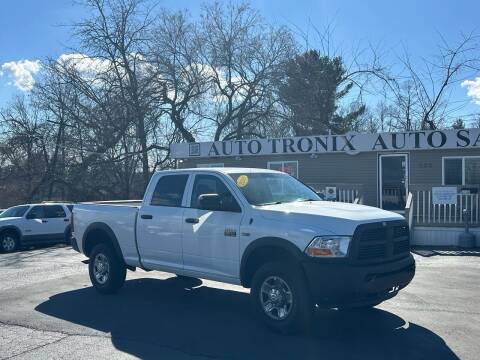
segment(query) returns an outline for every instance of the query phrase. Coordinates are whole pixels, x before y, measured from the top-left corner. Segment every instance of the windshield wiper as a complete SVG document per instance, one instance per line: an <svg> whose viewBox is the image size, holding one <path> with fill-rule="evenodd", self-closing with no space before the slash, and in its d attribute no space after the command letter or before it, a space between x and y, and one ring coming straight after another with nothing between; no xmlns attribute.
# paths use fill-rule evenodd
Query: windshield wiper
<svg viewBox="0 0 480 360"><path fill-rule="evenodd" d="M299 202L315 201L322 201L319 199L298 199L300 200L295 200Z"/></svg>

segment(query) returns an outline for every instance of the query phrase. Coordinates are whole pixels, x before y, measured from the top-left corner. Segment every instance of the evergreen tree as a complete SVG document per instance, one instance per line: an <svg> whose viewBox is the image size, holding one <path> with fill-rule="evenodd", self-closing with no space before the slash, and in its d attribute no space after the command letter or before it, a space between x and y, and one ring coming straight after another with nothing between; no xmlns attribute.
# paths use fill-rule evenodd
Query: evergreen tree
<svg viewBox="0 0 480 360"><path fill-rule="evenodd" d="M355 121L365 110L365 106L361 105L348 112L338 113L338 102L347 95L352 88L354 83L345 81L346 70L341 57L335 57L321 56L317 50L310 50L289 61L286 65L284 80L280 86L280 97L291 113L289 118L292 130L297 135L326 134L329 130L333 133L343 133L351 130Z"/></svg>

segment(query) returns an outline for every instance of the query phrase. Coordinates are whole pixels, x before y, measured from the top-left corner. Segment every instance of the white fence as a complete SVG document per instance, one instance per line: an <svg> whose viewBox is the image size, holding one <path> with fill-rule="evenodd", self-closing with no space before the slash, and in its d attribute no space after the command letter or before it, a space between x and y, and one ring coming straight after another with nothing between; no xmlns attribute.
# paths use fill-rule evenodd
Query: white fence
<svg viewBox="0 0 480 360"><path fill-rule="evenodd" d="M414 194L414 207L413 211L414 223L420 225L440 225L444 224L453 225L462 225L468 220L470 224L476 225L480 224L480 216L479 205L480 201L479 194L457 194L457 204L433 204L432 199L431 191L416 191Z"/></svg>
<svg viewBox="0 0 480 360"><path fill-rule="evenodd" d="M355 199L359 197L359 193L358 190L354 189L337 189L337 199L331 201L336 201L343 202L352 203L356 200Z"/></svg>
<svg viewBox="0 0 480 360"><path fill-rule="evenodd" d="M332 199L333 198L327 198L326 193L328 187L330 186L323 184L318 184L310 183L306 185L308 185L315 191L323 198L328 201L341 202L354 203L357 198L357 202L361 201L360 200L360 190L353 188L343 188L337 185L336 188L336 197Z"/></svg>

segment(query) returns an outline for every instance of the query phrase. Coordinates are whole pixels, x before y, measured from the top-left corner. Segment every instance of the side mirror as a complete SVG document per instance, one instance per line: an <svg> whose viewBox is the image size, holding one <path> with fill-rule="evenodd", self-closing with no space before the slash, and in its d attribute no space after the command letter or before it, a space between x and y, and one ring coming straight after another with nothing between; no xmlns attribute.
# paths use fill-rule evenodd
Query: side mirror
<svg viewBox="0 0 480 360"><path fill-rule="evenodd" d="M28 215L27 213L26 219L35 219L35 217L36 219L35 214L29 213Z"/></svg>
<svg viewBox="0 0 480 360"><path fill-rule="evenodd" d="M222 206L221 202L221 198L219 194L213 194L203 194L198 197L198 202L200 206L201 209L205 210L216 211L220 210Z"/></svg>

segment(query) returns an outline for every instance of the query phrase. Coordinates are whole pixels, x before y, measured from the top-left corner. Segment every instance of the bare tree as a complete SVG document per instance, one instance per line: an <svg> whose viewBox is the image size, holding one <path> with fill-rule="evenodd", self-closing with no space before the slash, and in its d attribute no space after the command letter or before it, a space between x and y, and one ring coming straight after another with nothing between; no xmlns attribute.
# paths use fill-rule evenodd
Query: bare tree
<svg viewBox="0 0 480 360"><path fill-rule="evenodd" d="M420 120L420 128L425 129L435 129L452 116L467 103L465 102L459 104L451 101L452 87L457 85L467 77L472 76L480 71L480 59L478 55L479 48L478 43L479 38L473 34L463 35L458 43L452 45L448 43L446 39L440 36L441 42L438 55L431 59L423 59L423 68L418 68L407 53L402 59L406 70L407 84L405 88L397 82L393 84L393 90L402 107L407 109L411 104L411 110ZM413 101L407 106L404 102Z"/></svg>
<svg viewBox="0 0 480 360"><path fill-rule="evenodd" d="M82 48L91 58L105 60L108 65L108 81L114 81L111 85L117 89L117 93L125 107L125 116L135 124L136 135L139 140L142 166L143 185L146 186L150 178L148 132L153 127L146 122L150 119L148 114L152 107L156 106L154 93L153 80L147 69L148 65L145 55L152 23L151 10L140 0L89 0L85 3L93 11L90 17L74 26L75 35L80 39Z"/></svg>
<svg viewBox="0 0 480 360"><path fill-rule="evenodd" d="M185 141L195 142L195 133L198 129L199 120L198 111L195 110L201 98L209 89L209 67L201 63L200 52L201 43L198 42L196 24L188 21L188 14L184 12L178 12L174 13L164 10L156 22L153 34L153 39L149 48L148 59L151 66L147 67L153 75L163 110Z"/></svg>
<svg viewBox="0 0 480 360"><path fill-rule="evenodd" d="M208 105L209 113L204 117L214 123L215 129L213 136L213 140L228 139L237 139L254 136L262 136L262 123L271 117L275 109L275 85L281 74L281 66L292 56L295 47L293 39L289 30L283 27L273 27L265 25L258 13L246 4L237 5L230 3L226 5L219 3L205 5L202 15L200 34L202 63L208 66L211 73L211 99Z"/></svg>

